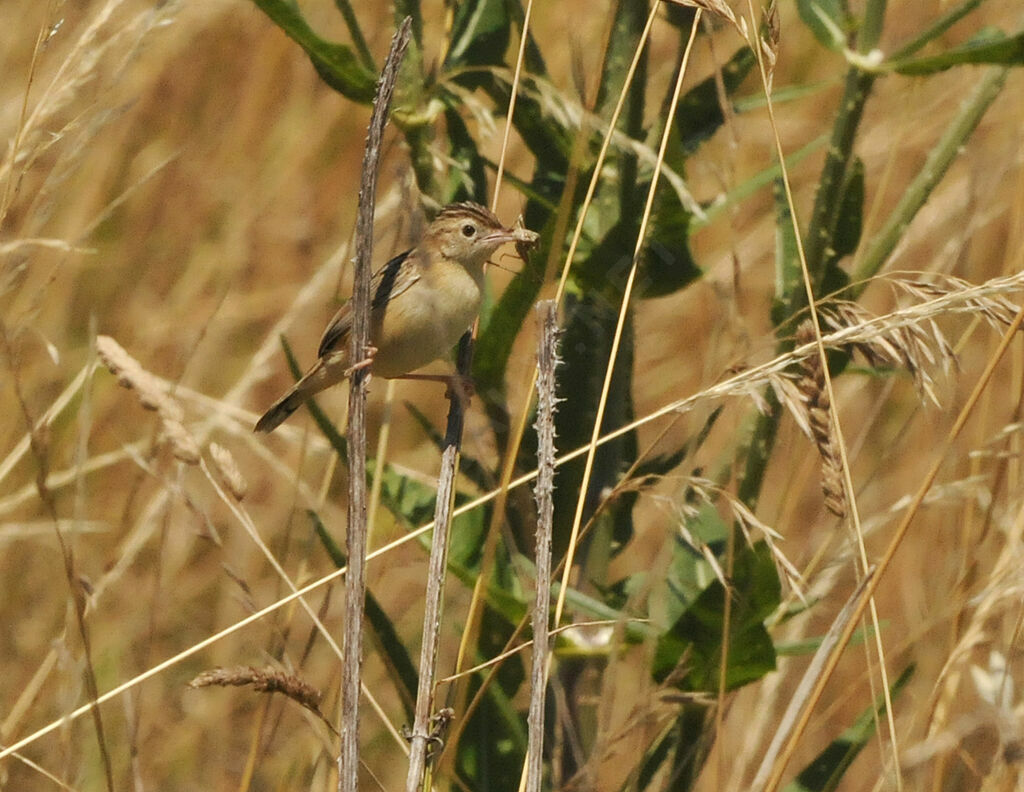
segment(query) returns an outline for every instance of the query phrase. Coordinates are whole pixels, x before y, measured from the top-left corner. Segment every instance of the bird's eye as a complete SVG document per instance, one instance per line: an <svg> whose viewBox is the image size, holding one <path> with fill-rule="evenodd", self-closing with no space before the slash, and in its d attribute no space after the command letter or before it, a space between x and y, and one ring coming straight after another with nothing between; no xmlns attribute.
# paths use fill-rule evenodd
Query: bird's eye
<svg viewBox="0 0 1024 792"><path fill-rule="evenodd" d="M462 227L461 231L464 237L470 238L474 235L476 231L475 227L471 224L466 224Z"/></svg>

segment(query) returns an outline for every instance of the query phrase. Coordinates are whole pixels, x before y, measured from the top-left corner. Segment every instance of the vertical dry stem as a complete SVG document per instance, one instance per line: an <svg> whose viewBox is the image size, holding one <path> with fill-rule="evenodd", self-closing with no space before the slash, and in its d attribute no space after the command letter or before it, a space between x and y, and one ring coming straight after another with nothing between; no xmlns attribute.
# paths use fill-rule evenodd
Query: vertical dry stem
<svg viewBox="0 0 1024 792"><path fill-rule="evenodd" d="M365 597L366 513L366 442L365 411L367 370L354 371L350 381L348 431L349 495L347 537L348 567L346 586L341 721L339 730L342 736L339 758L339 792L357 792L358 786L359 749L358 740L360 686L361 678L363 606ZM361 361L368 355L371 261L376 180L382 136L400 64L410 38L411 19L407 16L394 36L378 87L364 154L357 224L353 295L352 299L353 313L349 355L352 361Z"/></svg>
<svg viewBox="0 0 1024 792"><path fill-rule="evenodd" d="M531 694L528 721L528 752L525 791L537 792L541 789L544 727L545 675L549 643L548 628L550 601L552 523L553 515L553 485L555 462L555 434L554 417L557 401L555 393L555 371L558 361L557 347L559 332L557 324L557 302L545 301L538 306L538 315L542 326L537 369L538 412L536 422L538 437L538 474L535 492L538 514L535 555L536 571L536 596L533 614L533 646L531 676Z"/></svg>
<svg viewBox="0 0 1024 792"><path fill-rule="evenodd" d="M413 727L411 732L409 766L406 785L406 792L416 792L420 785L425 771L430 733L431 712L433 705L442 609L442 599L449 544L449 532L454 502L454 483L457 473L464 418L463 400L453 393L450 402L435 508L434 530L429 561L418 685ZM459 376L469 376L473 347L471 334L467 332L460 341L458 353L457 368Z"/></svg>

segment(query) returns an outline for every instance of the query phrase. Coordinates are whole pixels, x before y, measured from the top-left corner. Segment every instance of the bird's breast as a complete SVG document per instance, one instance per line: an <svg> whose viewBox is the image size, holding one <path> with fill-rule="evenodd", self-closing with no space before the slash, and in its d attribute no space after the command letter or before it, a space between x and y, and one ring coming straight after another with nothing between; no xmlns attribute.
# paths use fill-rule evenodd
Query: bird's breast
<svg viewBox="0 0 1024 792"><path fill-rule="evenodd" d="M441 262L423 268L420 279L407 290L388 303L382 316L375 319L371 334L372 343L378 348L373 367L374 373L385 378L399 377L446 355L472 323L479 309L482 291L482 271L477 276L458 264L451 262Z"/></svg>

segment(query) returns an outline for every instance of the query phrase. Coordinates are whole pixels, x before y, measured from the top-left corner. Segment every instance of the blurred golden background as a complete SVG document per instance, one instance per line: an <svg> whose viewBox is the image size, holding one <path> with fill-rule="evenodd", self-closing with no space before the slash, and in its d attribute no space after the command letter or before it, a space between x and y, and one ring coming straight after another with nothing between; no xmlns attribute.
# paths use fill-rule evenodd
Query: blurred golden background
<svg viewBox="0 0 1024 792"><path fill-rule="evenodd" d="M148 371L171 382L194 437L226 446L249 484L244 509L297 584L333 570L309 532L304 509L313 505L337 537L345 524L345 478L304 410L270 439L251 434L254 418L291 382L278 337L284 332L303 366L311 363L320 332L346 293L367 110L321 83L305 54L250 2L5 1L0 36L0 126L6 146L0 164L0 312L4 334L0 397L0 743L7 745L89 700L82 686L82 652L52 518L56 516L88 595L87 619L98 689L107 691L288 592L201 471L176 461L158 440L159 422L96 361L94 338L111 335ZM916 674L895 705L905 780L913 789L998 789L1020 729L1018 698L999 708L977 692L995 651L1019 679L1019 410L1024 357L1018 338L963 434L879 591L878 608L891 669L916 664ZM188 690L184 684L202 669L302 657L310 633L307 616L291 605L148 680L102 708L119 789L322 789L331 786L330 736L296 708L227 690ZM690 239L704 277L678 294L637 303L634 413L640 417L772 356L775 218L767 187L720 213ZM999 332L969 313L935 319L959 364L947 374L931 363L938 405L920 400L909 377L844 376L836 393L869 553L878 553L999 339ZM1024 234L1024 82L1012 71L1006 87L901 242L886 272L931 273L977 282L1021 271ZM781 642L821 635L854 585L851 536L822 506L818 457L795 423L785 420L756 515L782 535L782 551L801 571L815 560L807 591L821 602L772 633ZM857 149L866 171L865 237L877 229L985 68L968 66L925 79L885 77L868 104ZM783 147L790 154L828 134L842 87L843 59L818 47L790 4L783 2L776 92L803 87L776 106ZM699 789L745 789L808 656L780 657L778 672L732 696ZM742 112L701 149L686 182L696 198L708 202L771 165L775 147L755 71L740 90ZM532 25L561 96L578 103L579 82L591 93L611 9L601 2L539 3ZM409 247L422 223L404 144L392 129L381 168L375 261ZM410 646L417 647L426 552L412 542L369 565L369 584ZM411 400L440 428L447 408L441 388L402 383L397 384L387 459L428 484L437 473L438 451L401 405ZM871 702L865 651L852 647L790 768L803 767ZM103 786L93 727L85 717L21 751L76 790ZM657 567L684 485L668 477L642 495L635 512L637 538L613 563L618 575ZM615 734L652 683L626 658L610 665L599 689L616 692L608 705L608 734ZM373 713L363 719L367 764L385 789L400 785L405 765ZM946 9L946 2L891 3L880 48L889 51ZM841 789L890 788L892 746L871 740ZM535 328L526 323L507 375L513 415L525 397L534 360ZM827 143L821 140L790 172L800 218L808 217ZM326 692L329 717L337 700L338 660L315 641L301 674ZM1022 18L1014 4L988 3L946 37L958 43L989 23L1012 31ZM656 21L649 80L660 92L673 79L675 36ZM371 52L382 60L393 29L389 5L358 8ZM714 466L751 404L738 399L710 437L699 463ZM11 790L57 788L21 760L0 761L0 786ZM332 2L310 0L301 6L322 37L343 40L346 33ZM424 62L440 59L445 8L425 2ZM669 445L696 432L707 412L681 420L663 440L661 423L640 429L639 443ZM592 760L594 789L619 789L618 745ZM466 451L497 465L485 421L470 413ZM369 647L365 679L397 721L396 698ZM906 296L880 279L860 301L879 315ZM341 595L338 587L309 598L327 624L339 624ZM533 160L513 133L509 172L529 180ZM450 585L450 639L458 635L469 594ZM371 384L371 449L384 414L385 381ZM511 224L526 200L506 183L497 214ZM489 275L497 295L521 264L507 255ZM713 72L707 43L698 46L689 85ZM346 394L342 386L321 401L341 428ZM926 738L937 705L953 751ZM405 531L379 514L374 547ZM739 43L719 28L715 57L722 61ZM486 138L492 160L500 152L500 127ZM949 758L949 768L935 774L935 751ZM28 423L46 422L30 444Z"/></svg>

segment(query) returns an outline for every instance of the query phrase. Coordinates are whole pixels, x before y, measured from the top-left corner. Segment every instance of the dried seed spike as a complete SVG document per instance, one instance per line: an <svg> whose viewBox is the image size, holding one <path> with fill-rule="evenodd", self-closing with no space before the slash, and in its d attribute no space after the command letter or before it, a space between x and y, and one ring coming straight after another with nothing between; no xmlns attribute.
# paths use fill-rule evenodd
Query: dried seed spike
<svg viewBox="0 0 1024 792"><path fill-rule="evenodd" d="M143 369L141 365L112 338L102 335L96 338L97 353L103 363L118 380L119 384L128 389L135 389L143 407L153 410L168 409L164 403L168 398L154 376Z"/></svg>
<svg viewBox="0 0 1024 792"><path fill-rule="evenodd" d="M234 458L228 449L212 441L208 447L216 469L225 487L237 501L242 501L247 493L248 484L238 467Z"/></svg>
<svg viewBox="0 0 1024 792"><path fill-rule="evenodd" d="M298 677L272 667L267 667L260 669L250 666L238 666L230 669L218 668L199 674L188 683L189 687L196 689L211 686L251 686L259 692L282 694L322 717L319 706L322 696L321 692Z"/></svg>
<svg viewBox="0 0 1024 792"><path fill-rule="evenodd" d="M190 434L183 424L178 421L164 420L162 424L164 438L170 443L172 454L180 461L190 465L196 465L200 462L201 456L200 448L194 437Z"/></svg>
<svg viewBox="0 0 1024 792"><path fill-rule="evenodd" d="M771 92L780 41L780 27L778 10L776 0L771 0L767 8L763 9L762 17L760 45L766 68L769 94Z"/></svg>
<svg viewBox="0 0 1024 792"><path fill-rule="evenodd" d="M731 8L722 0L668 0L671 2L682 6L700 9L720 18L732 24L745 39L745 31L739 24Z"/></svg>
<svg viewBox="0 0 1024 792"><path fill-rule="evenodd" d="M801 361L802 374L797 385L802 397L811 433L822 460L822 486L826 507L839 518L846 515L846 504L843 483L841 458L831 419L830 402L825 384L825 376L819 353L815 352ZM797 343L804 344L813 342L815 337L813 325L808 319L797 328Z"/></svg>
<svg viewBox="0 0 1024 792"><path fill-rule="evenodd" d="M124 387L135 390L143 407L157 411L160 419L163 435L171 445L172 452L177 459L191 465L198 464L201 457L199 445L184 425L184 410L174 398L167 394L161 381L145 369L111 337L102 335L97 337L96 344L97 353L103 363Z"/></svg>

